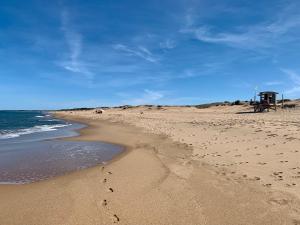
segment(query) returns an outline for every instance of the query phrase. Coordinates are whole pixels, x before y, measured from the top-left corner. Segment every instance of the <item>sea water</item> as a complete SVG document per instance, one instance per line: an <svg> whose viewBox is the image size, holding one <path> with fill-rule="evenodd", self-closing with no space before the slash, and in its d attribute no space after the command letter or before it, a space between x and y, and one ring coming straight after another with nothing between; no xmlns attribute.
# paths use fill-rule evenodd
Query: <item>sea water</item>
<svg viewBox="0 0 300 225"><path fill-rule="evenodd" d="M0 111L0 184L20 184L38 181L65 174L69 172L105 163L124 150L121 146L98 142L66 141L60 139L64 137L78 136L78 130L85 127L85 125L66 121L54 118L47 112L41 111Z"/></svg>

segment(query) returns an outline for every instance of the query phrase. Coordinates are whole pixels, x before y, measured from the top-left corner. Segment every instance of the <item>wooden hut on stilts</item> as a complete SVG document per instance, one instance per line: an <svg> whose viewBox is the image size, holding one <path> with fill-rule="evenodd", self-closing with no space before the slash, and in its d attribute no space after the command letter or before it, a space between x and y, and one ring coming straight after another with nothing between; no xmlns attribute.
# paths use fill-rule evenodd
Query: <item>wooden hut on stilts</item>
<svg viewBox="0 0 300 225"><path fill-rule="evenodd" d="M263 112L266 110L269 112L270 109L277 110L277 100L276 98L278 93L277 92L269 91L263 91L265 92L261 92L257 95L260 97L260 101L253 104L254 106L254 112Z"/></svg>

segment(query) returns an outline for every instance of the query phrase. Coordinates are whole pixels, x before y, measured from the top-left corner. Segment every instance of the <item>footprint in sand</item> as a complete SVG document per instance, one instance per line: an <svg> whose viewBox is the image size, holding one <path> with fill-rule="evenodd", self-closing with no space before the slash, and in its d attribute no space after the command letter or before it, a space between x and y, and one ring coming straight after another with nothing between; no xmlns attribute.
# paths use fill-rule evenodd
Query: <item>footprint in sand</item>
<svg viewBox="0 0 300 225"><path fill-rule="evenodd" d="M115 191L111 188L109 188L108 190L109 192L113 192Z"/></svg>
<svg viewBox="0 0 300 225"><path fill-rule="evenodd" d="M286 199L271 199L268 201L272 204L285 205L286 205L290 203L290 201Z"/></svg>
<svg viewBox="0 0 300 225"><path fill-rule="evenodd" d="M102 206L105 206L103 207L107 206L107 200L104 199L102 202Z"/></svg>
<svg viewBox="0 0 300 225"><path fill-rule="evenodd" d="M113 173L109 171L106 173L110 175Z"/></svg>
<svg viewBox="0 0 300 225"><path fill-rule="evenodd" d="M275 175L279 175L284 173L281 171L277 172L272 173Z"/></svg>
<svg viewBox="0 0 300 225"><path fill-rule="evenodd" d="M259 180L262 178L258 177L254 177L254 179L258 181Z"/></svg>
<svg viewBox="0 0 300 225"><path fill-rule="evenodd" d="M300 167L292 167L294 168L289 168L293 170L300 169Z"/></svg>
<svg viewBox="0 0 300 225"><path fill-rule="evenodd" d="M114 223L118 223L120 221L119 217L115 214L113 216L113 221Z"/></svg>
<svg viewBox="0 0 300 225"><path fill-rule="evenodd" d="M285 184L286 187L290 187L295 186L297 185L294 183L290 184Z"/></svg>
<svg viewBox="0 0 300 225"><path fill-rule="evenodd" d="M105 177L102 182L105 183L107 182L107 179Z"/></svg>
<svg viewBox="0 0 300 225"><path fill-rule="evenodd" d="M300 225L300 220L293 220L293 225Z"/></svg>

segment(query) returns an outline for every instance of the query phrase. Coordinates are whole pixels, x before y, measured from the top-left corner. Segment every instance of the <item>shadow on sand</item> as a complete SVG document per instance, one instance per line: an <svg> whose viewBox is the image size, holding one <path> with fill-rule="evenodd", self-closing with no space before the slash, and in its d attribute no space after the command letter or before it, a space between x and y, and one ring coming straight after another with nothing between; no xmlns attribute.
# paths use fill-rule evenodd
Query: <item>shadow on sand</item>
<svg viewBox="0 0 300 225"><path fill-rule="evenodd" d="M238 112L235 114L254 114L256 113L252 111L249 111L245 112Z"/></svg>

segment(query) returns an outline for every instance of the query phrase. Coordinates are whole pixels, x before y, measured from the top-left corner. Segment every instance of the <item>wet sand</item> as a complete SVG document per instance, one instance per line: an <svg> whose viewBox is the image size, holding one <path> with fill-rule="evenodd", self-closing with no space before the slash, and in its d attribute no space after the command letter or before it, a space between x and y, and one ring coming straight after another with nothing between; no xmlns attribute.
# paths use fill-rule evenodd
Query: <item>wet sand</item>
<svg viewBox="0 0 300 225"><path fill-rule="evenodd" d="M100 142L68 141L56 140L48 140L28 142L11 143L7 144L0 142L0 184L21 184L39 181L66 174L70 172L91 167L98 165L104 164L118 154L122 153L123 147Z"/></svg>
<svg viewBox="0 0 300 225"><path fill-rule="evenodd" d="M265 173L279 167L265 166L273 164L273 158L267 155L259 160L255 153L265 154L270 151L270 147L259 145L261 152L256 151L252 158L247 155L247 148L254 149L258 142L254 141L259 137L267 138L269 133L254 132L262 127L261 118L251 115L247 116L235 114L239 109L227 108L220 111L216 109L203 110L187 108L171 108L161 110L142 108L128 110L109 110L100 115L96 114L92 111L59 113L60 116L85 123L90 126L81 130L81 135L70 140L101 141L124 145L128 150L104 167L99 166L37 183L22 185L0 185L0 224L146 224L214 224L219 225L254 224L300 224L300 211L297 184L289 188L294 191L288 191L280 186L274 188L275 180L271 175L272 185L266 185L271 182L265 179ZM285 130L297 135L290 125L290 119L276 119L277 113L269 123L268 117L264 116L264 121L270 129L276 127L271 123L281 120L280 124L289 123ZM278 158L278 165L287 165L291 161ZM281 129L276 134L286 139L286 131ZM281 146L282 138L274 138L270 140ZM288 148L283 153L297 154ZM284 164L279 161L289 161ZM279 172L286 168L282 166ZM295 156L288 159L294 160ZM268 164L260 165L259 162Z"/></svg>

